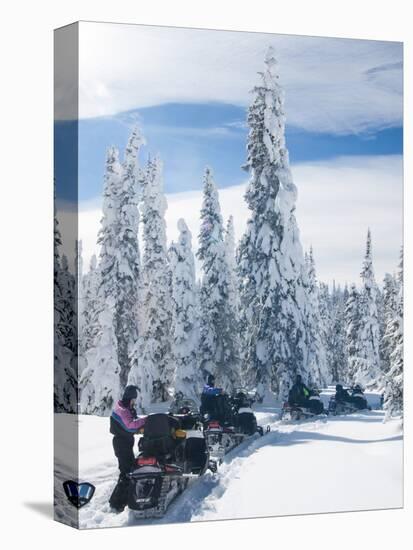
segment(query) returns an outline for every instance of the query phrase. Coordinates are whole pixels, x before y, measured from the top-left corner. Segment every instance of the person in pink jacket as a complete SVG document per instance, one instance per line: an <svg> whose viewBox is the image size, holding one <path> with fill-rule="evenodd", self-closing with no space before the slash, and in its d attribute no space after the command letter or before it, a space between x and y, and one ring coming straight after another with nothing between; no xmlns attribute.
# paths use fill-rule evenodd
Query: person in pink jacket
<svg viewBox="0 0 413 550"><path fill-rule="evenodd" d="M109 503L113 510L117 512L123 511L126 505L129 481L127 474L133 470L135 462L135 458L133 450L134 444L134 436L145 424L146 417L138 418L136 412L135 406L137 397L137 390L136 386L126 386L122 399L118 401L113 410L110 419L110 431L113 435L113 447L116 458L117 456L120 473L118 482L110 498Z"/></svg>

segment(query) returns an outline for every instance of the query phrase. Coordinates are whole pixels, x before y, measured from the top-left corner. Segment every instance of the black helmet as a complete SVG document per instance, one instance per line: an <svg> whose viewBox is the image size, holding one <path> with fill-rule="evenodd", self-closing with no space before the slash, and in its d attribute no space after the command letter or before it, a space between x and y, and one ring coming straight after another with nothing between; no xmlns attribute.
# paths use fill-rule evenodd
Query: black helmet
<svg viewBox="0 0 413 550"><path fill-rule="evenodd" d="M337 390L335 391L339 391L343 390L343 386L341 384L337 384L335 388Z"/></svg>
<svg viewBox="0 0 413 550"><path fill-rule="evenodd" d="M126 387L123 394L122 401L126 403L130 402L132 399L136 399L138 394L137 389L137 387L133 385L128 385L130 386L126 386Z"/></svg>
<svg viewBox="0 0 413 550"><path fill-rule="evenodd" d="M297 374L296 379L296 383L301 383L302 381L302 376L299 374Z"/></svg>
<svg viewBox="0 0 413 550"><path fill-rule="evenodd" d="M215 385L215 376L211 374L209 375L208 376L207 381L208 385L213 386Z"/></svg>

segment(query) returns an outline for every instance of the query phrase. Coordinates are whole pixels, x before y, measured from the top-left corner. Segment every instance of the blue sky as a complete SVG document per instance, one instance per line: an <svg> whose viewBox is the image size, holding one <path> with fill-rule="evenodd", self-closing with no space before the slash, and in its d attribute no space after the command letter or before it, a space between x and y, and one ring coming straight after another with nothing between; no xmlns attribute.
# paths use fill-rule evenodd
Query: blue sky
<svg viewBox="0 0 413 550"><path fill-rule="evenodd" d="M245 147L248 130L245 123L247 110L243 107L219 103L199 104L174 103L135 110L111 116L83 119L79 123L79 200L89 200L101 194L106 150L110 144L124 150L131 126L138 121L149 144L142 151L142 161L149 154L160 154L164 164L165 192L170 193L201 189L204 166L209 165L213 168L217 182L221 188L239 184L246 177L241 165L245 162ZM326 132L318 133L287 125L287 142L291 164L326 160L345 155L368 155L403 154L403 132L400 126L383 129L371 128L365 132L343 135ZM68 181L63 187L70 189L73 176L69 167L70 163L58 163L56 177L59 182ZM61 123L66 129L57 131L57 136L73 132L73 124L67 122Z"/></svg>
<svg viewBox="0 0 413 550"><path fill-rule="evenodd" d="M296 36L92 23L80 23L79 103L79 197L84 223L85 260L96 250L95 238L99 222L106 147L114 145L123 151L131 126L139 122L148 144L141 152L141 164L149 154L160 154L164 165L164 186L175 213L168 212L168 238L175 238L176 215L182 203L198 208L204 168L211 165L224 202L237 204L237 213L224 208L224 214L239 214L237 237L241 236L248 215L242 203L243 186L248 177L241 167L245 160L247 129L245 124L247 107L251 101L251 90L258 80L266 48L273 45L279 62L280 81L285 91L286 135L293 173L298 189L297 218L304 247L313 245L318 258L320 279L356 280L359 273L367 227L372 226L377 268L379 277L395 268L402 237L403 69L403 48L401 43ZM76 124L68 119L63 103L57 104L56 143L56 177L58 198L77 199L74 189L76 162L61 159L61 144L76 133ZM197 219L194 215L191 230L197 235ZM60 82L57 87L64 92L68 83ZM231 190L240 194L239 201Z"/></svg>

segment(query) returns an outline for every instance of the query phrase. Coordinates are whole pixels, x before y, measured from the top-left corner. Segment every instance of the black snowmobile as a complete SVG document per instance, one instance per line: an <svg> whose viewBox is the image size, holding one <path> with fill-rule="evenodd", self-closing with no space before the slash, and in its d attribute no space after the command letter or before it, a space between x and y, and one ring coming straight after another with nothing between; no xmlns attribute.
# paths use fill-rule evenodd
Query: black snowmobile
<svg viewBox="0 0 413 550"><path fill-rule="evenodd" d="M222 462L224 455L233 449L248 438L256 434L264 435L264 429L257 425L257 421L254 413L251 407L251 401L246 392L238 392L231 397L225 394L217 395L203 396L203 401L201 407L201 411L204 424L204 432L210 455L210 467L212 471ZM266 431L269 432L269 425Z"/></svg>
<svg viewBox="0 0 413 550"><path fill-rule="evenodd" d="M203 432L199 429L183 430L180 426L192 424L191 414L181 414L175 415L160 413L149 415L146 420L143 437L139 440L138 447L140 452L136 460L136 467L129 475L130 482L128 496L128 506L137 518L151 518L162 517L172 500L184 491L190 478L195 478L204 474L209 464L209 452Z"/></svg>
<svg viewBox="0 0 413 550"><path fill-rule="evenodd" d="M202 423L201 414L195 401L191 399L178 397L171 405L169 410L169 414L178 420L180 424L180 428L184 430L197 430L202 431L203 427Z"/></svg>
<svg viewBox="0 0 413 550"><path fill-rule="evenodd" d="M336 394L330 398L329 405L329 414L336 416L337 415L345 415L354 413L363 410L371 410L371 409L364 394L364 390L358 385L352 388L346 389L340 385L336 385Z"/></svg>
<svg viewBox="0 0 413 550"><path fill-rule="evenodd" d="M281 420L285 422L293 422L312 418L323 415L327 415L329 413L325 409L318 389L312 388L308 397L303 403L295 403L290 400L284 403L281 414Z"/></svg>

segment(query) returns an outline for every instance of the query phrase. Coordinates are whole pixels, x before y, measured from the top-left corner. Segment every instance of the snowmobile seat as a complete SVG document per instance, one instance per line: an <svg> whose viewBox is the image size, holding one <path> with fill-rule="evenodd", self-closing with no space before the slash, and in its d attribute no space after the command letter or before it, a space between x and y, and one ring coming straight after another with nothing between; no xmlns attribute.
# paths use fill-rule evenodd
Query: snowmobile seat
<svg viewBox="0 0 413 550"><path fill-rule="evenodd" d="M187 436L184 447L184 471L188 473L198 474L200 475L205 472L209 461L208 450L205 439L200 431L195 430L187 432Z"/></svg>
<svg viewBox="0 0 413 550"><path fill-rule="evenodd" d="M362 410L368 408L367 401L364 395L360 393L352 394L351 401L358 410Z"/></svg>
<svg viewBox="0 0 413 550"><path fill-rule="evenodd" d="M237 426L241 432L245 434L250 435L254 434L257 430L257 423L256 418L252 410L247 408L241 408L238 413L237 418L237 423L236 421Z"/></svg>
<svg viewBox="0 0 413 550"><path fill-rule="evenodd" d="M222 411L221 402L221 395L214 395L202 394L201 399L201 414L203 415L208 414L211 420L222 420L223 415Z"/></svg>
<svg viewBox="0 0 413 550"><path fill-rule="evenodd" d="M316 399L310 399L308 402L308 407L311 412L316 415L322 414L324 412L324 408L323 404L320 400Z"/></svg>
<svg viewBox="0 0 413 550"><path fill-rule="evenodd" d="M169 456L174 452L176 445L175 441L172 436L172 430L179 427L179 423L174 419L166 414L160 413L148 415L145 423L144 432L144 437L140 440L139 449L147 456L154 456L161 459ZM175 421L177 425L173 425Z"/></svg>

